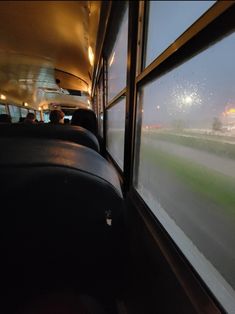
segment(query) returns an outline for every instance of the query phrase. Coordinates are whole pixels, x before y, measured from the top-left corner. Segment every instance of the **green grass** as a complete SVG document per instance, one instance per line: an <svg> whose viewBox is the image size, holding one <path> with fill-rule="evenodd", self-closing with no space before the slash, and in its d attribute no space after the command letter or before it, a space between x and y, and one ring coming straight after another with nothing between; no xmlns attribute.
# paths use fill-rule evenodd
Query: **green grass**
<svg viewBox="0 0 235 314"><path fill-rule="evenodd" d="M169 154L158 150L154 148L147 145L142 145L142 156L145 162L151 163L152 167L160 167L170 172L177 177L194 191L221 206L224 210L228 210L233 213L235 213L235 181L234 179L219 173L211 170L203 166L198 165L186 159L173 156Z"/></svg>
<svg viewBox="0 0 235 314"><path fill-rule="evenodd" d="M173 143L205 151L213 153L221 156L228 157L235 160L235 140L234 144L224 142L227 140L231 141L235 139L223 136L219 137L214 135L200 135L187 133L173 134L169 132L165 131L166 132L160 131L150 131L146 136L151 139L156 140L162 140ZM145 137L144 133L143 134Z"/></svg>

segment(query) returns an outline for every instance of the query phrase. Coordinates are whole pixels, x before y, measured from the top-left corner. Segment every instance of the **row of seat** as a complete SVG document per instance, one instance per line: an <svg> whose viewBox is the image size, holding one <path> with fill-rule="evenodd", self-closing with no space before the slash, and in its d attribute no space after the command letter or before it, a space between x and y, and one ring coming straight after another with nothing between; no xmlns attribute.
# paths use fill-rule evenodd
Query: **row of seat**
<svg viewBox="0 0 235 314"><path fill-rule="evenodd" d="M65 125L60 124L56 125L50 124L29 124L15 123L13 124L0 124L0 137L17 137L49 139L56 139L68 141L83 145L95 150L99 153L100 149L99 143L97 137L93 133L88 130L84 128L79 126Z"/></svg>
<svg viewBox="0 0 235 314"><path fill-rule="evenodd" d="M13 304L24 302L24 296L30 292L36 295L40 289L55 291L73 288L91 295L98 290L105 295L113 292L117 288L113 284L116 277L116 282L120 282L123 277L123 266L125 259L125 232L123 214L123 199L119 180L116 171L99 153L98 141L94 135L81 127L45 124L39 125L31 125L13 124L11 125L0 125L0 184L1 196L5 203L1 207L0 218L1 282L0 287L9 308L9 295L12 300L16 300ZM0 299L0 305L5 303ZM1 314L5 312L0 308Z"/></svg>

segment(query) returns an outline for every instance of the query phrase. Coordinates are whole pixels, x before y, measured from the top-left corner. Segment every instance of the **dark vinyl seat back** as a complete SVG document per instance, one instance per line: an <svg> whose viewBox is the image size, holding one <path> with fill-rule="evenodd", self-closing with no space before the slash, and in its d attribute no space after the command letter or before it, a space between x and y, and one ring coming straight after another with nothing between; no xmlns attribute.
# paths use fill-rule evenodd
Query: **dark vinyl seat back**
<svg viewBox="0 0 235 314"><path fill-rule="evenodd" d="M77 126L65 125L41 124L31 124L16 123L12 124L0 124L0 137L19 137L34 138L55 139L68 141L83 145L95 150L95 151L99 152L100 150L99 142L94 134L88 130L82 127Z"/></svg>
<svg viewBox="0 0 235 314"><path fill-rule="evenodd" d="M90 131L97 136L98 132L98 125L96 116L95 112L89 109L81 108L79 108L74 112L71 120L71 124L83 127Z"/></svg>
<svg viewBox="0 0 235 314"><path fill-rule="evenodd" d="M120 275L121 267L123 261L121 240L123 236L124 227L123 218L123 201L119 181L116 173L106 160L96 152L86 147L62 141L21 138L17 139L11 138L0 138L0 143L4 148L0 154L0 169L1 195L5 204L1 211L0 227L3 276L7 285L13 285L17 282L26 286L63 285L68 282L78 285L87 281L91 284L88 279L108 280Z"/></svg>

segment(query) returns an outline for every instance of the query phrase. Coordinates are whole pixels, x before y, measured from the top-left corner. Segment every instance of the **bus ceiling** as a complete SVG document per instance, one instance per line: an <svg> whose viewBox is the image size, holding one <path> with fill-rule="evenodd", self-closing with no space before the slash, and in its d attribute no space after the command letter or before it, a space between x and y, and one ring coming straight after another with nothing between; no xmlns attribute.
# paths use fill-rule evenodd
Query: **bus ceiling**
<svg viewBox="0 0 235 314"><path fill-rule="evenodd" d="M43 105L62 102L74 106L79 102L86 104L90 95L94 64L94 57L97 53L97 38L100 21L101 10L103 6L102 1L0 1L0 25L1 33L0 56L0 93L6 96L6 102L21 105L26 102L36 109Z"/></svg>

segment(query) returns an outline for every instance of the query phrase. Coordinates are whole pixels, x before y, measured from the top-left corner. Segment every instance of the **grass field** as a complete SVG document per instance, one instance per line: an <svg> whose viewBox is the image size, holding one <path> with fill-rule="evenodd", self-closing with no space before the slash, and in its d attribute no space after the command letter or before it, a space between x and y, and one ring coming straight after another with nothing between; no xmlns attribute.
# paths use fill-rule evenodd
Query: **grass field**
<svg viewBox="0 0 235 314"><path fill-rule="evenodd" d="M228 157L235 160L235 137L206 135L198 134L194 134L187 132L174 133L169 131L164 131L158 130L160 131L144 131L143 133L151 139L162 140L189 147L213 153L221 156Z"/></svg>
<svg viewBox="0 0 235 314"><path fill-rule="evenodd" d="M192 191L194 191L200 195L218 204L223 210L227 210L231 213L235 214L235 179L231 178L227 176L211 170L203 166L196 164L189 160L180 157L174 156L168 153L160 151L153 147L148 146L147 144L142 144L142 151L141 155L144 162L150 164L153 170L153 175L155 167L161 167L161 169L169 171L175 176L182 182L188 186L190 186Z"/></svg>
<svg viewBox="0 0 235 314"><path fill-rule="evenodd" d="M208 168L205 166L197 164L189 159L176 156L166 152L161 151L155 147L146 144L142 140L141 149L141 159L144 164L148 163L151 170L149 176L157 177L156 169L160 167L178 178L181 182L189 187L200 196L215 203L235 216L235 179ZM224 142L229 137L220 137L209 135L200 135L185 133L174 133L160 130L158 131L147 131L142 133L142 136L154 140L160 140L192 148L196 150L206 151L214 154L228 158L235 159L235 144ZM119 131L110 132L112 140L111 150L116 158L122 160L123 156L124 137L124 133ZM230 141L234 140L229 138Z"/></svg>

